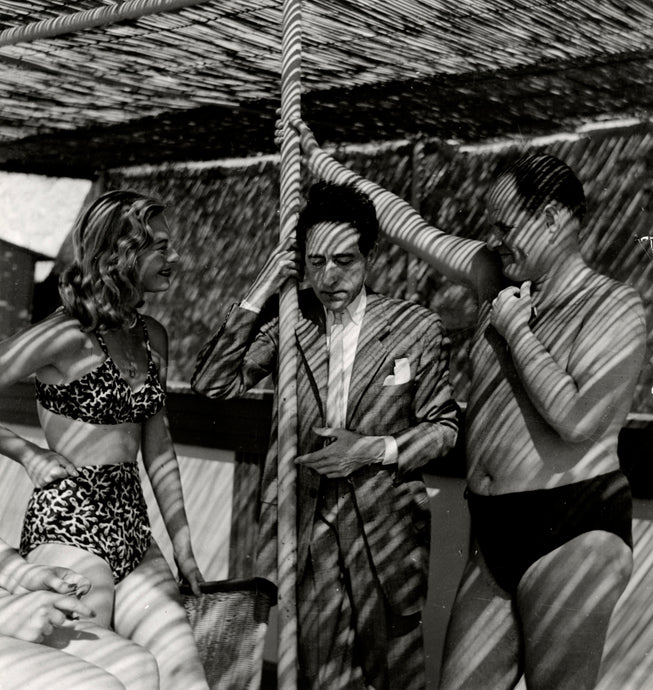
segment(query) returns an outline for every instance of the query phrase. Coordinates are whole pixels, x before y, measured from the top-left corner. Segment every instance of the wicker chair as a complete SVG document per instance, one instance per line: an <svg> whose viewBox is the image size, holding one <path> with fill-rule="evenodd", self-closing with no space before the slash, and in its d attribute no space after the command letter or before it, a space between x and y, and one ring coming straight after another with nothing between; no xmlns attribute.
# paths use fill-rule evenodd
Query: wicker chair
<svg viewBox="0 0 653 690"><path fill-rule="evenodd" d="M181 590L185 606L205 669L211 690L260 690L263 664L263 651L270 609L276 601L276 587L269 581L259 578L226 580L202 583L202 596L197 597L193 595L187 585L182 585Z"/></svg>

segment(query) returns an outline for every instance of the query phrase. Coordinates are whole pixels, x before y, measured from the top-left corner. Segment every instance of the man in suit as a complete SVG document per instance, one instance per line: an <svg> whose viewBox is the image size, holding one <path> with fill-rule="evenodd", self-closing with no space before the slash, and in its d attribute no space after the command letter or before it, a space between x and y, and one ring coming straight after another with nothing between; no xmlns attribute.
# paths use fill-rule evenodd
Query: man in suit
<svg viewBox="0 0 653 690"><path fill-rule="evenodd" d="M377 251L378 223L370 198L348 186L315 184L297 224L297 247L280 246L268 260L243 301L231 309L223 326L200 353L192 384L196 391L217 399L238 396L276 369L278 341L278 288L288 277L299 278L303 268L311 289L299 293L300 316L296 328L299 367L298 376L297 598L300 678L302 688L375 688L425 688L421 614L427 591L430 529L428 499L420 470L426 462L449 452L457 437L457 409L448 382L448 345L438 315L418 305L373 293L364 286ZM264 470L257 573L276 581L276 427Z"/></svg>

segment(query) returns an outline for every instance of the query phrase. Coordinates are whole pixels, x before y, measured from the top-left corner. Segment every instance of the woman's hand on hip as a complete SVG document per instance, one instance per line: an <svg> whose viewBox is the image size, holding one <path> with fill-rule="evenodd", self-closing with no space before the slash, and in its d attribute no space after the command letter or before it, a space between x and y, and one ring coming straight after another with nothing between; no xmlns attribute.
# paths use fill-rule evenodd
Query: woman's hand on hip
<svg viewBox="0 0 653 690"><path fill-rule="evenodd" d="M77 476L78 472L76 467L72 462L61 455L50 450L34 446L34 450L28 453L21 459L21 463L36 488L42 488L51 483L57 481L67 478L69 476Z"/></svg>

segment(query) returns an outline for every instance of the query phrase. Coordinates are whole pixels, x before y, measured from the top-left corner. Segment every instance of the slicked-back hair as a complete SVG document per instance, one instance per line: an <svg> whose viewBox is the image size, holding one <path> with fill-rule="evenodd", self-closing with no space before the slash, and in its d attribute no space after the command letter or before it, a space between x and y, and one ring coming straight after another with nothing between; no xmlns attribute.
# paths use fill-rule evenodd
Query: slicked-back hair
<svg viewBox="0 0 653 690"><path fill-rule="evenodd" d="M301 256L305 257L306 240L309 229L320 222L348 223L359 232L358 246L363 256L368 256L376 244L379 234L379 224L373 203L366 194L349 185L329 183L320 181L311 186L308 193L307 203L300 213L296 229L297 244Z"/></svg>
<svg viewBox="0 0 653 690"><path fill-rule="evenodd" d="M586 202L583 186L569 166L554 156L542 153L523 155L501 171L499 177L510 176L514 179L517 191L527 211L534 214L540 211L548 203L556 201L569 210L581 222L586 212Z"/></svg>
<svg viewBox="0 0 653 690"><path fill-rule="evenodd" d="M125 325L132 326L136 321L135 308L142 301L143 293L139 275L139 253L153 243L153 233L149 225L150 219L164 210L164 205L159 201L129 190L117 190L105 193L92 202L77 218L72 234L74 255L73 263L62 273L59 283L59 290L65 312L79 320L84 331L119 328Z"/></svg>

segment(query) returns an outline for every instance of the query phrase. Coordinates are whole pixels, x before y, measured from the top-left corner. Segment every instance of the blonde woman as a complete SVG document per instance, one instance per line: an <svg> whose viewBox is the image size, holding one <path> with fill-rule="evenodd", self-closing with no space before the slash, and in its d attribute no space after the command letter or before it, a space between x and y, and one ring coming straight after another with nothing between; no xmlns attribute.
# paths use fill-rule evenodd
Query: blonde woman
<svg viewBox="0 0 653 690"><path fill-rule="evenodd" d="M24 521L20 550L29 562L68 567L88 578L93 586L85 601L96 612L96 623L127 637L149 650L157 660L162 688L207 688L205 677L172 573L152 537L136 464L139 450L172 543L180 571L197 593L202 579L192 550L176 455L169 434L165 404L166 396L167 334L161 323L138 312L146 293L167 291L178 255L170 242L167 223L161 203L131 191L111 191L99 197L80 217L73 232L74 262L61 277L60 290L63 307L38 324L0 344L0 386L6 386L35 373L37 409L48 447L41 448L7 429L0 429L0 452L23 465L34 485Z"/></svg>

